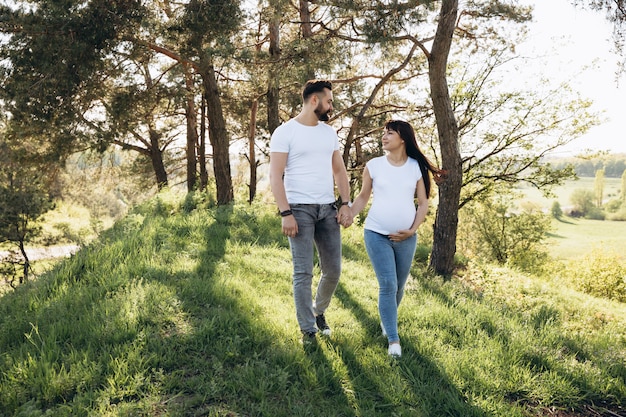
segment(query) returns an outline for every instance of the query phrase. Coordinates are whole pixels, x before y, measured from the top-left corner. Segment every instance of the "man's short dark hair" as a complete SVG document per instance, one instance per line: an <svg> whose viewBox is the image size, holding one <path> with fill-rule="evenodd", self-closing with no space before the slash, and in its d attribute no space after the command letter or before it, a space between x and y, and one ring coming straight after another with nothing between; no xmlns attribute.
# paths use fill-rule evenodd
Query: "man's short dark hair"
<svg viewBox="0 0 626 417"><path fill-rule="evenodd" d="M322 92L326 89L332 90L332 82L325 80L308 80L304 86L302 93L303 101L307 101L310 96L315 93Z"/></svg>

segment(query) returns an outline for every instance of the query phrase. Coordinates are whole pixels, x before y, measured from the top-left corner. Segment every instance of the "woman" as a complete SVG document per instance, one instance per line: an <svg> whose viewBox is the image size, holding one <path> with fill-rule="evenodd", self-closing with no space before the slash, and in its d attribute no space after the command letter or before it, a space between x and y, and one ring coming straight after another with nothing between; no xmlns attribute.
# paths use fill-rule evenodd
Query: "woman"
<svg viewBox="0 0 626 417"><path fill-rule="evenodd" d="M372 204L365 221L364 239L367 252L379 282L379 292L378 305L382 330L389 342L388 354L395 357L401 357L401 349L397 325L398 319L397 314L411 266L417 243L416 232L426 217L431 186L429 170L438 181L444 173L431 163L418 148L412 126L406 122L392 119L385 124L382 145L386 155L369 160L363 172L362 189L351 206L353 218L366 206L372 192L374 196ZM413 201L417 195L417 210Z"/></svg>

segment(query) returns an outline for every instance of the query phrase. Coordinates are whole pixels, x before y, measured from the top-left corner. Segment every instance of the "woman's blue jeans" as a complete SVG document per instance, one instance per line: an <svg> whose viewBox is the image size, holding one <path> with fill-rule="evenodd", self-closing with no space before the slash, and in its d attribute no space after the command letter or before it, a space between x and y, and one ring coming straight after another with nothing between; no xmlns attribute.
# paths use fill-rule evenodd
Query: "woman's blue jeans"
<svg viewBox="0 0 626 417"><path fill-rule="evenodd" d="M337 209L335 204L289 204L298 225L298 235L289 238L293 263L293 291L297 320L302 332L317 332L315 316L324 313L330 302L338 283L341 271L341 265L342 251L340 226L337 221ZM317 289L314 304L312 298L312 282L314 262L314 249L317 249L321 274Z"/></svg>
<svg viewBox="0 0 626 417"><path fill-rule="evenodd" d="M364 233L364 240L367 252L373 266L379 285L379 292L378 305L381 321L390 343L399 341L398 330L398 307L403 297L405 284L409 275L416 248L417 239L416 235L399 242L392 242L388 236L366 229Z"/></svg>

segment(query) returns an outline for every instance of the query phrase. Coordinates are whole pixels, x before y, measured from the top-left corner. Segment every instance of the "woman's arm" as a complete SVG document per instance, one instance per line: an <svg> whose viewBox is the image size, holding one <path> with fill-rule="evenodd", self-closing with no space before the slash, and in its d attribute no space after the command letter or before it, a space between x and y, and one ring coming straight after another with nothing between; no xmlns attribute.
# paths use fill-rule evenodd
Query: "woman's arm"
<svg viewBox="0 0 626 417"><path fill-rule="evenodd" d="M351 209L353 218L360 213L367 204L371 195L372 189L372 179L370 175L369 171L367 167L365 167L363 172L362 179L362 187L360 192L353 202Z"/></svg>

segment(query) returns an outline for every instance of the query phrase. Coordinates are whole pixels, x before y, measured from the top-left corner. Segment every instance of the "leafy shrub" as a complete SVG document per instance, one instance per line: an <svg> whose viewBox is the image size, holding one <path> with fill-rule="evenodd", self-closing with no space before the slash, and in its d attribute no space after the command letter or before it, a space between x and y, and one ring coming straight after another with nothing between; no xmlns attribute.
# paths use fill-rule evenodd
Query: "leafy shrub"
<svg viewBox="0 0 626 417"><path fill-rule="evenodd" d="M596 249L579 261L575 261L569 268L569 274L572 278L572 282L577 289L584 292L596 296L616 300L622 302L626 302L626 267L616 254L608 253L602 250Z"/></svg>
<svg viewBox="0 0 626 417"><path fill-rule="evenodd" d="M615 213L613 213L609 214L607 218L608 220L617 221L626 221L626 206L625 206Z"/></svg>
<svg viewBox="0 0 626 417"><path fill-rule="evenodd" d="M562 217L563 213L563 211L559 202L558 201L554 201L551 208L551 212L552 216L556 219L560 219Z"/></svg>
<svg viewBox="0 0 626 417"><path fill-rule="evenodd" d="M591 207L587 212L584 217L587 219L594 220L605 220L606 216L606 215L602 209L595 207Z"/></svg>
<svg viewBox="0 0 626 417"><path fill-rule="evenodd" d="M619 211L622 206L622 201L619 199L610 199L604 206L607 212L611 213L615 213Z"/></svg>
<svg viewBox="0 0 626 417"><path fill-rule="evenodd" d="M478 257L501 264L508 264L521 270L534 272L542 266L548 258L547 252L541 244L550 228L551 221L550 217L534 207L528 207L518 213L512 212L509 201L505 197L490 199L476 204L463 225L463 238L468 250Z"/></svg>
<svg viewBox="0 0 626 417"><path fill-rule="evenodd" d="M593 192L585 189L575 189L570 196L570 200L573 206L572 211L572 216L576 217L585 216L595 207L594 202L595 197ZM577 214L580 213L580 216L576 216L575 213Z"/></svg>

